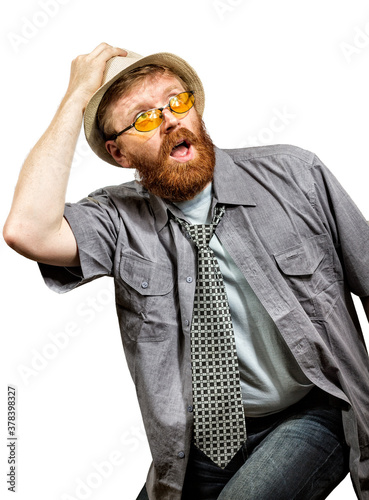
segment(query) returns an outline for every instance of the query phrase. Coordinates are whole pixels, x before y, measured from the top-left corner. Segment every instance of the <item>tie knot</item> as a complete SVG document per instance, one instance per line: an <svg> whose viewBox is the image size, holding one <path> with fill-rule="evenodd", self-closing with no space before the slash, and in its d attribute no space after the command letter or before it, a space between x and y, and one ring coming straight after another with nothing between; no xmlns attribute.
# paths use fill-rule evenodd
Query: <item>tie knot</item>
<svg viewBox="0 0 369 500"><path fill-rule="evenodd" d="M219 223L225 212L225 206L216 206L215 209L212 221L210 224L203 224L191 225L181 219L175 217L176 222L183 226L189 234L191 238L198 248L207 248L216 228Z"/></svg>
<svg viewBox="0 0 369 500"><path fill-rule="evenodd" d="M198 248L207 248L212 237L214 231L213 224L201 224L199 225L191 225L187 227L187 231L188 231L193 241Z"/></svg>

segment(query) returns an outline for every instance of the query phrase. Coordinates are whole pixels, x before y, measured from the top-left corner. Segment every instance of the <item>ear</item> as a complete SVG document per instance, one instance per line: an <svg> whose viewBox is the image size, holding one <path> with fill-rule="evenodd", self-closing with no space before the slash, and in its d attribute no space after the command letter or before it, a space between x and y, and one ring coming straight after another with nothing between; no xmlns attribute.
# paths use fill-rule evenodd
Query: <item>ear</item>
<svg viewBox="0 0 369 500"><path fill-rule="evenodd" d="M124 168L131 168L125 155L123 151L124 150L119 149L119 148L114 140L109 140L105 142L105 146L107 151L120 166Z"/></svg>

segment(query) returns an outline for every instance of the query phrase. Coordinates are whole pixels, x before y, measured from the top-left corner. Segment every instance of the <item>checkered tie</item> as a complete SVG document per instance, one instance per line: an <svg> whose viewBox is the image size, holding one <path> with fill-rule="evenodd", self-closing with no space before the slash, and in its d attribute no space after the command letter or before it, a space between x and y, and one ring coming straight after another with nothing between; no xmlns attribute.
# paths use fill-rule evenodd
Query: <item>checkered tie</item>
<svg viewBox="0 0 369 500"><path fill-rule="evenodd" d="M218 262L209 244L215 230L225 211L225 206L217 206L210 225L191 225L181 219L175 218L187 231L198 248L198 270L191 330L191 345L192 379L194 414L194 443L199 448L220 467L224 468L239 449L246 438L245 419L240 384L240 379L234 334L227 296L223 279Z"/></svg>

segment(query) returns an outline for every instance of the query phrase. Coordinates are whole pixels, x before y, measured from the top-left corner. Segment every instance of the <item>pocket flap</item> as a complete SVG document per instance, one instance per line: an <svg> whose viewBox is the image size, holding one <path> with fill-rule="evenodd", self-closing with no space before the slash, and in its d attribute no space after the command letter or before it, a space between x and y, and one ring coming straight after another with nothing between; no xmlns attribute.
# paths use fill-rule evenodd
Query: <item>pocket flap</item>
<svg viewBox="0 0 369 500"><path fill-rule="evenodd" d="M301 245L289 248L288 250L275 254L274 257L280 269L285 275L294 276L308 276L313 274L323 259L324 253L318 242L315 238L307 241L305 245Z"/></svg>
<svg viewBox="0 0 369 500"><path fill-rule="evenodd" d="M133 255L126 254L122 256L120 267L120 273L122 280L142 295L165 295L172 289L174 285L172 272L171 268L165 266Z"/></svg>

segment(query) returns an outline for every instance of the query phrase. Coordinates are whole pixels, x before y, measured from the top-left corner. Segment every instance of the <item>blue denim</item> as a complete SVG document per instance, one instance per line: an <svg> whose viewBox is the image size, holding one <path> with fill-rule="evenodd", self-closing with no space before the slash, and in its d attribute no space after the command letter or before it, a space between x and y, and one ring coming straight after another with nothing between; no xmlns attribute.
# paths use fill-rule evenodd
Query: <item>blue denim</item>
<svg viewBox="0 0 369 500"><path fill-rule="evenodd" d="M259 418L246 418L248 437L246 442L225 469L219 468L195 446L192 447L183 491L182 500L304 500L324 499L344 478L348 472L348 450L345 443L342 425L341 410L324 403L312 407L306 403L294 406L278 414Z"/></svg>

